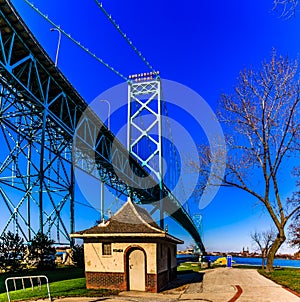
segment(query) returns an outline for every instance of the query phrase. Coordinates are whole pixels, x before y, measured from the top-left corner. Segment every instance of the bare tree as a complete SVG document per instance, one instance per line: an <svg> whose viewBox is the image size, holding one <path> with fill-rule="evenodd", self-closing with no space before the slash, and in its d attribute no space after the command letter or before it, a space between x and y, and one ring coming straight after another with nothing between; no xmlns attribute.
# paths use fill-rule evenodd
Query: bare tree
<svg viewBox="0 0 300 302"><path fill-rule="evenodd" d="M292 220L292 222L289 227L289 243L291 246L298 247L300 253L300 211L298 211L294 216ZM289 199L289 203L296 207L300 205L300 167L297 167L293 172L297 179L297 183L296 183L298 190L293 193L292 195Z"/></svg>
<svg viewBox="0 0 300 302"><path fill-rule="evenodd" d="M199 171L202 178L200 190L204 189L206 185L232 187L245 191L255 198L265 209L273 221L278 233L268 253L266 270L272 271L275 254L282 244L286 240L285 229L287 223L300 209L300 204L291 203L282 197L287 192L283 192L283 180L290 176L292 159L299 159L299 139L300 125L299 118L300 96L300 84L297 73L297 62L276 55L274 50L270 62L263 62L261 71L247 70L240 73L239 81L232 95L222 94L220 116L226 136L228 150L225 175L222 179L211 169L212 163L217 164L224 158L227 151L211 152L209 146L200 146L199 161L189 163Z"/></svg>
<svg viewBox="0 0 300 302"><path fill-rule="evenodd" d="M268 255L270 248L274 241L276 237L275 231L272 228L271 230L260 232L260 233L256 231L250 235L253 241L258 247L261 254L262 260L262 269L264 269L265 265L265 259Z"/></svg>
<svg viewBox="0 0 300 302"><path fill-rule="evenodd" d="M290 228L290 232L291 236L290 243L291 245L299 248L299 252L300 250L300 225L299 221L295 220L295 223L291 224Z"/></svg>
<svg viewBox="0 0 300 302"><path fill-rule="evenodd" d="M298 0L273 0L273 10L279 10L280 12L281 17L288 19L293 16L295 15L296 8L298 4Z"/></svg>
<svg viewBox="0 0 300 302"><path fill-rule="evenodd" d="M300 211L294 218L292 223L289 228L289 233L290 237L289 241L290 245L298 248L300 253ZM300 203L300 193L299 191L295 193L293 197L293 202ZM298 186L300 186L300 180L298 183Z"/></svg>

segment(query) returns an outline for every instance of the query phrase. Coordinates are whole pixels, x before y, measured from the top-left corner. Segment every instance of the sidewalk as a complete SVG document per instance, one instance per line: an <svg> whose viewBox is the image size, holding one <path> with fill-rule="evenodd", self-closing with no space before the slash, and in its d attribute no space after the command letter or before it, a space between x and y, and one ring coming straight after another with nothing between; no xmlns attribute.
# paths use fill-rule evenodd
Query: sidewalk
<svg viewBox="0 0 300 302"><path fill-rule="evenodd" d="M53 299L57 302L98 302L102 301L109 302L123 301L140 302L165 302L182 301L230 302L300 302L300 298L278 285L262 276L254 269L217 268L198 273L183 275L179 275L179 278L172 284L169 289L157 294L141 292L122 292L117 296L93 298L73 298ZM41 300L44 302L47 300Z"/></svg>

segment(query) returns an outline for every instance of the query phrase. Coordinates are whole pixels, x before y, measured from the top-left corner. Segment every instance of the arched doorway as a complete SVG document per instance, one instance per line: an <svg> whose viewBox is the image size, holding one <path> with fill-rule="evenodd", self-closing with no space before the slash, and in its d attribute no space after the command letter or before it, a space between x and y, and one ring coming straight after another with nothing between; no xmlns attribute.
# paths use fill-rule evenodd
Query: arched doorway
<svg viewBox="0 0 300 302"><path fill-rule="evenodd" d="M128 274L129 274L128 278L129 284L128 289L131 290L141 291L145 291L145 255L143 251L139 249L134 249L129 253L128 260Z"/></svg>

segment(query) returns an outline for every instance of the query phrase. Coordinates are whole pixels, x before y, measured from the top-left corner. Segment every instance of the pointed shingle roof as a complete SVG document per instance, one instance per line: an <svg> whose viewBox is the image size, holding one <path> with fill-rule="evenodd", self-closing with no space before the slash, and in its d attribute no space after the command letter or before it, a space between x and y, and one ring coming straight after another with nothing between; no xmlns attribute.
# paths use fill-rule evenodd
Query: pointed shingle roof
<svg viewBox="0 0 300 302"><path fill-rule="evenodd" d="M141 207L135 204L129 199L110 219L95 226L88 229L71 234L71 237L75 238L98 237L144 237L165 237L177 243L182 243L182 241L170 235L158 226L147 211Z"/></svg>

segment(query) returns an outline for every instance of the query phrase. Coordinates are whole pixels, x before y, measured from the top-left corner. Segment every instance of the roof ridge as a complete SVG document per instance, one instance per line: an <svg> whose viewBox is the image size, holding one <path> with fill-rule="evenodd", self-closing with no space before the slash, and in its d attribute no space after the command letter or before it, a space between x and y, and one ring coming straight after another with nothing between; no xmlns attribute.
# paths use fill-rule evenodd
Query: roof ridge
<svg viewBox="0 0 300 302"><path fill-rule="evenodd" d="M111 216L109 220L111 219L120 213L127 204L128 204L129 200L129 198L117 211L116 213Z"/></svg>
<svg viewBox="0 0 300 302"><path fill-rule="evenodd" d="M144 210L148 215L148 212L142 208L135 204L133 204L133 203L130 198L129 198L127 202L129 202L129 204L133 209L138 218L141 220L143 224L144 224L151 229L156 230L154 231L158 231L162 233L165 233L165 231L160 228L157 228L151 225L142 217L141 216L138 212L136 208L137 207L141 209L142 210ZM154 223L154 221L150 215L149 216L153 221Z"/></svg>

